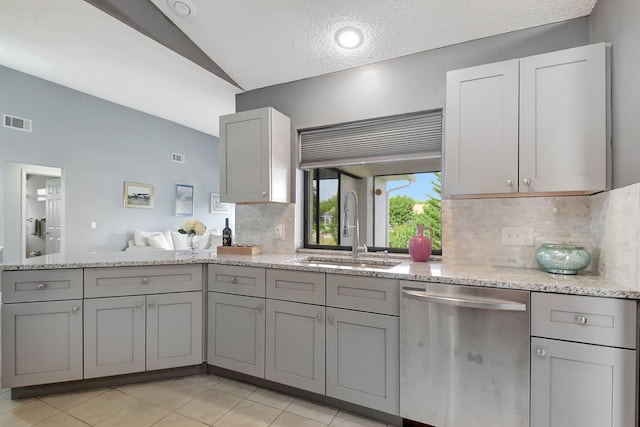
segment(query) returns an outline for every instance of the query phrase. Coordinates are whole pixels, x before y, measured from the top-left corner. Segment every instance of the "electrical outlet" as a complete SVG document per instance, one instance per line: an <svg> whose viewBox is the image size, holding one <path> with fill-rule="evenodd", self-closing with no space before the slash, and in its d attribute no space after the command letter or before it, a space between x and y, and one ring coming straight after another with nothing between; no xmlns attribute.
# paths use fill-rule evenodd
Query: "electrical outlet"
<svg viewBox="0 0 640 427"><path fill-rule="evenodd" d="M503 245L516 246L534 246L533 235L533 227L502 227L502 241Z"/></svg>
<svg viewBox="0 0 640 427"><path fill-rule="evenodd" d="M275 237L280 240L284 240L285 236L285 226L282 224L276 226L274 232Z"/></svg>

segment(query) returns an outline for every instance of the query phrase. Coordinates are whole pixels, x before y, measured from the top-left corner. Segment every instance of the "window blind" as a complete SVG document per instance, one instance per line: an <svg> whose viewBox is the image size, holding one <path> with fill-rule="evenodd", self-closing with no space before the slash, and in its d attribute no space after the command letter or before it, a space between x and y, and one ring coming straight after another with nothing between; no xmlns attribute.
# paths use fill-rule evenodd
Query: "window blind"
<svg viewBox="0 0 640 427"><path fill-rule="evenodd" d="M441 157L442 135L442 109L378 118L299 131L300 168L307 169L332 166L337 167L357 164L435 158Z"/></svg>

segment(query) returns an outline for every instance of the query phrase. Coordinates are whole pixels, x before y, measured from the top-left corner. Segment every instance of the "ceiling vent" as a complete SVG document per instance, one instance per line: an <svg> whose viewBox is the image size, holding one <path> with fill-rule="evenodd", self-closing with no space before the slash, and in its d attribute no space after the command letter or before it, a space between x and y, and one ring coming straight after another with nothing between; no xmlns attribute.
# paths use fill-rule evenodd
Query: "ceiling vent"
<svg viewBox="0 0 640 427"><path fill-rule="evenodd" d="M182 154L176 153L172 153L172 161L177 163L181 163L184 164L185 162L185 156Z"/></svg>
<svg viewBox="0 0 640 427"><path fill-rule="evenodd" d="M13 116L7 114L3 114L3 123L4 127L10 128L27 132L32 132L32 120Z"/></svg>

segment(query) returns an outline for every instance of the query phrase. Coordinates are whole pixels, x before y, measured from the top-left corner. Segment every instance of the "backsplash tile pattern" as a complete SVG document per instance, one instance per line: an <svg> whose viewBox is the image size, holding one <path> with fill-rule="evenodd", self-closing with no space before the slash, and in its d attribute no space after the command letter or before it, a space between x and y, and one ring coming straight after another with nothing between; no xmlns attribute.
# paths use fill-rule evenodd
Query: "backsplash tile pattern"
<svg viewBox="0 0 640 427"><path fill-rule="evenodd" d="M285 253L294 251L294 234L295 212L295 204L275 204L236 204L235 209L235 218L234 243L243 244L262 244L264 253ZM275 227L278 225L285 225L285 237L283 241L275 237Z"/></svg>
<svg viewBox="0 0 640 427"><path fill-rule="evenodd" d="M592 253L592 263L595 264L600 275L635 289L640 289L640 184L635 184L608 192L597 194L590 197L591 245L594 249Z"/></svg>
<svg viewBox="0 0 640 427"><path fill-rule="evenodd" d="M563 243L581 245L591 252L589 200L586 196L503 198L481 199L456 199L442 200L443 263L486 265L505 267L538 268L534 257L536 248L543 243ZM525 226L533 227L534 235L534 246L506 246L502 244L502 226L520 227Z"/></svg>

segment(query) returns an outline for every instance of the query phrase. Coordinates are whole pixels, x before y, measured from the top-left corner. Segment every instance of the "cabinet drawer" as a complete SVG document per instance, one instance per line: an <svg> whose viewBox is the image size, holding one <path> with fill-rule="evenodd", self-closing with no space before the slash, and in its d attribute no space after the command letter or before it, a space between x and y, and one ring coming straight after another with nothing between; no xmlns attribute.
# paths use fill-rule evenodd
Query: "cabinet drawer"
<svg viewBox="0 0 640 427"><path fill-rule="evenodd" d="M326 280L327 284L327 306L337 307L391 315L399 315L399 296L398 281L393 279L386 279L352 276L331 274L327 274Z"/></svg>
<svg viewBox="0 0 640 427"><path fill-rule="evenodd" d="M534 336L634 349L636 348L636 334L637 308L636 301L606 298L538 293L533 292L531 299L532 317L530 333Z"/></svg>
<svg viewBox="0 0 640 427"><path fill-rule="evenodd" d="M208 289L212 291L258 297L265 297L265 269L254 267L231 266L225 265L209 265L208 274Z"/></svg>
<svg viewBox="0 0 640 427"><path fill-rule="evenodd" d="M73 299L83 298L83 278L81 269L61 269L58 270L3 271L2 275L2 300L4 303L27 302Z"/></svg>
<svg viewBox="0 0 640 427"><path fill-rule="evenodd" d="M85 298L98 297L119 296L162 293L202 290L202 265L168 265L166 266L150 266L95 268L84 269L85 293Z"/></svg>
<svg viewBox="0 0 640 427"><path fill-rule="evenodd" d="M267 298L323 305L325 304L325 273L293 271L289 270L273 270L269 269L266 275L266 294Z"/></svg>

